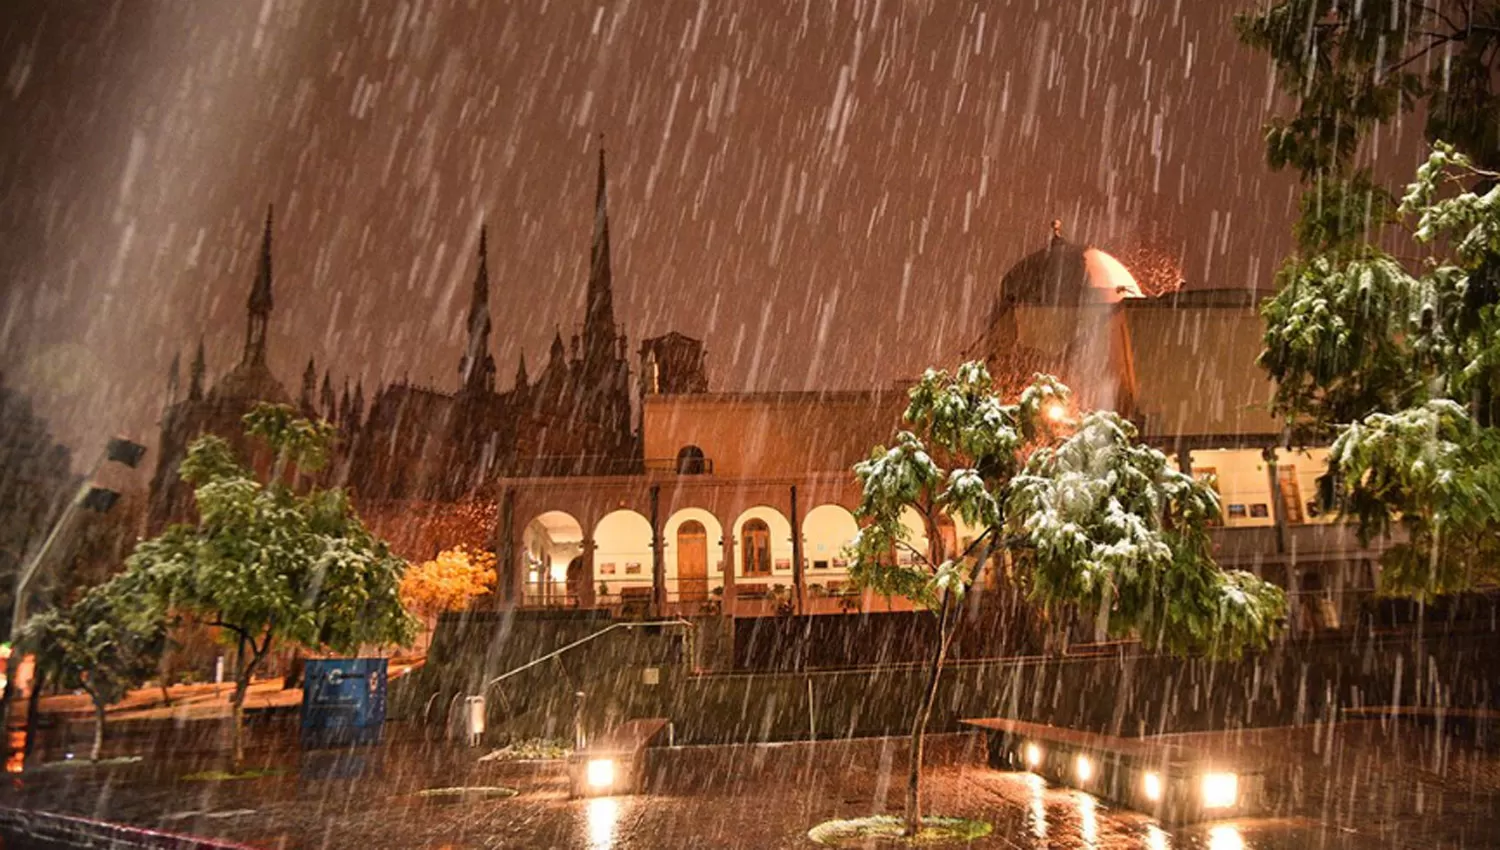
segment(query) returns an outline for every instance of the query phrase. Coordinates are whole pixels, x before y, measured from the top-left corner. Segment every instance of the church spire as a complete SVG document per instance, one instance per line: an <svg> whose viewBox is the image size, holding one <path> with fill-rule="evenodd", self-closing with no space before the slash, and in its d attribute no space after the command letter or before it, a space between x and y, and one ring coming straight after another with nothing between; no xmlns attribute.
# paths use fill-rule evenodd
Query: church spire
<svg viewBox="0 0 1500 850"><path fill-rule="evenodd" d="M303 374L299 400L299 408L303 415L312 418L316 418L316 395L318 386L314 358L310 356Z"/></svg>
<svg viewBox="0 0 1500 850"><path fill-rule="evenodd" d="M615 344L615 324L612 301L612 278L607 200L605 151L601 132L598 165L595 218L584 328L584 362L591 367L599 367L613 359Z"/></svg>
<svg viewBox="0 0 1500 850"><path fill-rule="evenodd" d="M268 206L261 248L258 271L248 301L248 321L245 347L243 364L264 364L266 355L266 329L273 304L272 289L272 246L273 208Z"/></svg>
<svg viewBox="0 0 1500 850"><path fill-rule="evenodd" d="M468 336L465 351L459 366L461 390L493 390L493 360L489 353L489 339L492 327L488 303L489 287L487 264L487 227L481 224L478 254L478 266L473 285L467 325Z"/></svg>
<svg viewBox="0 0 1500 850"><path fill-rule="evenodd" d="M175 404L178 400L178 396L180 381L180 351L174 354L168 373L167 384L167 406L169 407Z"/></svg>
<svg viewBox="0 0 1500 850"><path fill-rule="evenodd" d="M520 354L514 389L519 392L525 392L529 387L529 380L524 351Z"/></svg>

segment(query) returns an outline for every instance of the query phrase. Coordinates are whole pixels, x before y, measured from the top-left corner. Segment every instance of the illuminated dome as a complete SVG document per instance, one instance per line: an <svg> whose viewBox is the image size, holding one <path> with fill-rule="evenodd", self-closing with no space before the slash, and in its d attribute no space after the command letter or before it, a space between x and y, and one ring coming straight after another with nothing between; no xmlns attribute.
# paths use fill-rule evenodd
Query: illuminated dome
<svg viewBox="0 0 1500 850"><path fill-rule="evenodd" d="M1127 298L1143 298L1143 292L1134 277L1122 263L1102 250L1076 245L1055 232L1048 247L1026 256L1007 272L1001 282L1000 299L1002 304L1025 304L1055 306L1072 306L1089 303L1116 303Z"/></svg>

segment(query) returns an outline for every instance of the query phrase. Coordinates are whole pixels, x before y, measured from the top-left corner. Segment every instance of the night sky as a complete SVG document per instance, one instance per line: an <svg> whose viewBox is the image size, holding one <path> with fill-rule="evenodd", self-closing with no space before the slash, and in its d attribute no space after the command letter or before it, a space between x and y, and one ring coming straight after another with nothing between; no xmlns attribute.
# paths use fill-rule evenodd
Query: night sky
<svg viewBox="0 0 1500 850"><path fill-rule="evenodd" d="M185 371L200 332L206 336L211 381L238 360L263 214L276 204L275 298L269 362L294 396L308 355L366 387L397 379L454 388L480 222L489 222L494 344L502 389L509 386L521 351L535 376L558 326L567 339L583 315L598 133L608 146L616 314L632 341L674 329L706 340L714 389L836 388L882 384L949 357L974 334L1006 267L1046 242L1048 220L1063 217L1067 234L1126 256L1139 248L1177 261L1189 287L1267 286L1288 245L1294 181L1263 166L1260 128L1273 105L1268 62L1235 42L1230 0L1077 0L1073 2L574 2L282 0L8 1L0 15L0 366L72 445L93 447L113 430L153 440L170 360L181 351Z"/></svg>

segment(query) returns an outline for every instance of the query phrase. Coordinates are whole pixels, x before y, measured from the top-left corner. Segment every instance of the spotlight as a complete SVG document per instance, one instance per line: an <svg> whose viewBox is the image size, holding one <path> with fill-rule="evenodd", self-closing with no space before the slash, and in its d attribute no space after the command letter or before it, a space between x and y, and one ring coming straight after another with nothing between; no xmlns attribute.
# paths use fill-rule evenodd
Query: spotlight
<svg viewBox="0 0 1500 850"><path fill-rule="evenodd" d="M1143 788L1144 794L1147 800L1153 802L1157 802L1161 800L1162 794L1162 783L1160 775L1154 772L1148 772L1144 774L1143 783Z"/></svg>
<svg viewBox="0 0 1500 850"><path fill-rule="evenodd" d="M1087 783L1093 778L1094 772L1094 766L1091 760L1087 756L1079 755L1075 761L1075 773L1077 778L1080 783Z"/></svg>
<svg viewBox="0 0 1500 850"><path fill-rule="evenodd" d="M1028 743L1024 749L1024 760L1028 768L1033 770L1041 766L1043 758L1043 751L1039 745L1032 743Z"/></svg>
<svg viewBox="0 0 1500 850"><path fill-rule="evenodd" d="M615 765L612 759L596 759L588 762L586 775L588 784L594 788L606 788L614 784Z"/></svg>
<svg viewBox="0 0 1500 850"><path fill-rule="evenodd" d="M1237 801L1237 775L1233 773L1209 773L1202 776L1202 800L1204 808L1225 808L1234 806Z"/></svg>

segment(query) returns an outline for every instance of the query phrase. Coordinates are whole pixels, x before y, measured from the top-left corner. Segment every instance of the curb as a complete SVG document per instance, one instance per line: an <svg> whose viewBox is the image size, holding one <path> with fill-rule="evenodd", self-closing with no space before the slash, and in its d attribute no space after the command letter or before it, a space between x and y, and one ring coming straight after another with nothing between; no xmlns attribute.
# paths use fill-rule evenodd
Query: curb
<svg viewBox="0 0 1500 850"><path fill-rule="evenodd" d="M0 829L15 833L14 837L20 839L28 838L60 844L66 847L108 847L112 850L260 850L250 845L207 838L176 834L49 812L0 807Z"/></svg>

